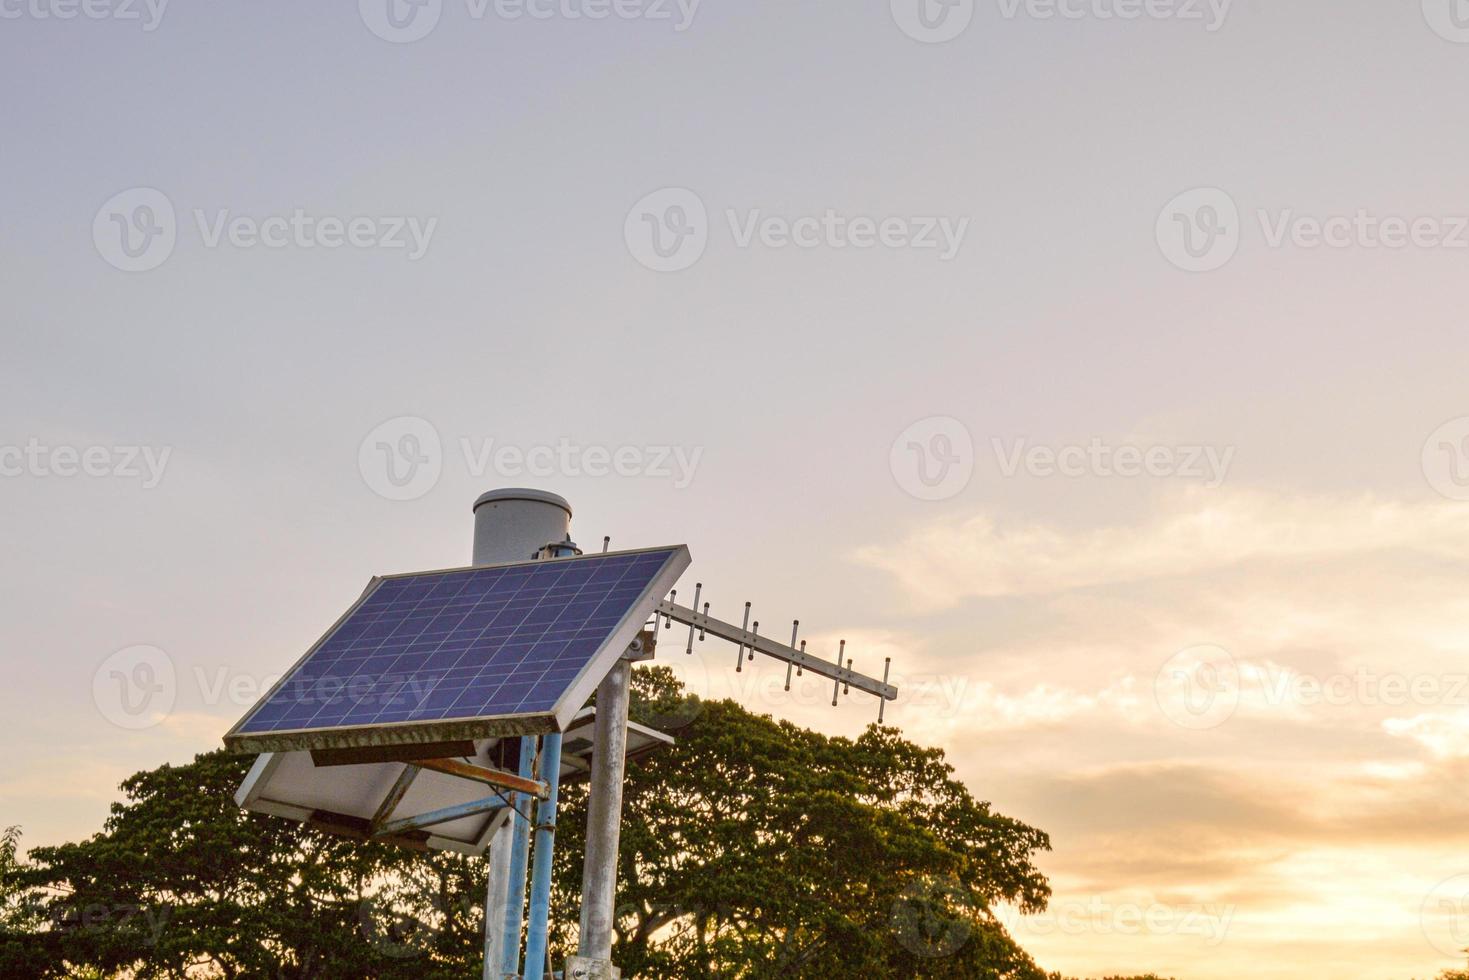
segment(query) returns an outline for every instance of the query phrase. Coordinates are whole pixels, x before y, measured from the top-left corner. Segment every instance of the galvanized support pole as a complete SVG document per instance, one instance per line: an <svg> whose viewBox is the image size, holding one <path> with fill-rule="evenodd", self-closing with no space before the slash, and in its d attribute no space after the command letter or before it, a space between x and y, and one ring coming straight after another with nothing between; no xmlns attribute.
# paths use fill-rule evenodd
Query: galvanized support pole
<svg viewBox="0 0 1469 980"><path fill-rule="evenodd" d="M510 854L501 954L500 965L501 976L518 976L525 902L530 840L530 812L533 802L529 795L517 793L512 798L514 812L511 825ZM535 755L538 741L535 737L521 737L519 747L519 775L531 779L535 773Z"/></svg>
<svg viewBox="0 0 1469 980"><path fill-rule="evenodd" d="M503 489L482 494L474 503L475 528L471 563L476 566L527 560L547 544L568 540L571 512L570 505L560 496L540 490ZM502 980L501 965L509 961L508 974L518 976L520 925L523 912L525 859L522 852L518 890L512 879L513 832L508 822L493 835L489 848L489 870L486 900L485 941L486 958L483 973L484 980ZM507 944L506 938L513 928L514 940ZM529 755L522 740L523 760Z"/></svg>
<svg viewBox="0 0 1469 980"><path fill-rule="evenodd" d="M489 845L489 869L485 905L485 920L484 959L482 980L503 980L500 965L504 959L503 947L505 931L494 924L504 922L508 913L506 897L508 889L511 859L510 848L512 835L510 825L503 825L492 835ZM518 933L517 929L517 951L518 955Z"/></svg>
<svg viewBox="0 0 1469 980"><path fill-rule="evenodd" d="M541 980L547 959L549 911L562 738L560 732L543 736L537 775L547 783L549 791L548 798L537 804L532 876L525 960L525 974L528 979Z"/></svg>
<svg viewBox="0 0 1469 980"><path fill-rule="evenodd" d="M597 690L593 756L590 780L586 842L579 935L579 956L610 964L615 922L615 900L629 709L631 663L623 658L612 668Z"/></svg>

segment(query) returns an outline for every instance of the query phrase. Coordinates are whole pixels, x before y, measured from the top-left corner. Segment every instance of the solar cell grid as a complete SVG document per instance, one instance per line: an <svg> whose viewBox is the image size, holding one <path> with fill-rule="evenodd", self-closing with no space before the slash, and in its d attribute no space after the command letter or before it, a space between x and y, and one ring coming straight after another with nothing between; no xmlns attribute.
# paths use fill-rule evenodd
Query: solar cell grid
<svg viewBox="0 0 1469 980"><path fill-rule="evenodd" d="M625 621L640 605L646 607L632 627L634 632L687 562L687 550L681 547L533 563L389 577L379 581L227 738L262 734L553 713L599 654L630 625Z"/></svg>

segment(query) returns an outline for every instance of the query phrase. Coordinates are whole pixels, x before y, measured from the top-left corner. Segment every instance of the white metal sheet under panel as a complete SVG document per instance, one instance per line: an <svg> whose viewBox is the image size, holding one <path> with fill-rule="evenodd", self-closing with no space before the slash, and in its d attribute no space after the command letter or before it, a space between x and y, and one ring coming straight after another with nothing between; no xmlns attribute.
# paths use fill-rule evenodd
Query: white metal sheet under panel
<svg viewBox="0 0 1469 980"><path fill-rule="evenodd" d="M332 832L367 838L369 824L406 765L401 762L377 762L349 765L318 766L308 751L261 754L236 794L236 802L245 809L306 822ZM422 770L394 811L395 816L409 816L473 802L496 795L494 788L449 774ZM392 843L481 855L499 824L509 818L509 811L503 810L440 824L411 837L392 839ZM560 777L569 783L587 774L594 749L594 708L588 706L577 713L566 729ZM628 760L632 759L675 742L671 736L631 722L628 734ZM499 768L498 738L474 741L475 755L460 758L488 768Z"/></svg>

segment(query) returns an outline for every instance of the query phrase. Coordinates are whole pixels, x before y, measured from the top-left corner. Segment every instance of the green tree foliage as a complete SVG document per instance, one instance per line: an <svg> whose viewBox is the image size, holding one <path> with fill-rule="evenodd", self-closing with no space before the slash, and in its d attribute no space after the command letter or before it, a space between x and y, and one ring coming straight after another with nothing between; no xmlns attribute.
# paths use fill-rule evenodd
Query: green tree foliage
<svg viewBox="0 0 1469 980"><path fill-rule="evenodd" d="M1050 893L1031 857L1049 844L1043 833L994 813L956 781L941 752L907 743L895 730L873 727L856 740L831 738L749 712L735 704L687 699L666 670L637 671L637 714L659 727L679 726L679 745L643 759L629 771L622 845L618 961L628 977L951 977L1047 979L1004 930L992 911L1000 902L1039 912ZM185 766L164 767L130 777L102 832L83 842L34 849L26 863L0 848L0 897L20 898L31 919L0 922L0 974L9 977L443 978L477 976L481 953L483 861L334 838L294 822L241 812L231 799L250 761L212 752ZM585 819L586 787L572 784L563 793L553 911L556 961L574 946Z"/></svg>
<svg viewBox="0 0 1469 980"><path fill-rule="evenodd" d="M121 785L128 801L114 805L103 832L84 842L35 849L20 882L40 893L48 924L30 964L36 975L71 976L88 967L102 976L257 978L464 977L464 965L479 948L478 863L448 855L430 856L328 836L293 822L246 814L231 799L251 761L217 752L199 756L193 764L135 774Z"/></svg>
<svg viewBox="0 0 1469 980"><path fill-rule="evenodd" d="M749 712L733 702L701 702L685 697L666 670L639 670L633 716L659 728L683 721L676 750L652 754L628 770L620 854L618 939L613 959L631 976L654 978L811 976L1028 978L1045 976L1006 933L991 911L1002 901L1036 912L1044 908L1050 891L1031 856L1049 845L1046 834L991 811L956 780L941 751L916 746L891 729L871 727L856 741L826 736ZM584 785L565 792L565 847L559 850L558 898L563 907L576 907L587 799Z"/></svg>

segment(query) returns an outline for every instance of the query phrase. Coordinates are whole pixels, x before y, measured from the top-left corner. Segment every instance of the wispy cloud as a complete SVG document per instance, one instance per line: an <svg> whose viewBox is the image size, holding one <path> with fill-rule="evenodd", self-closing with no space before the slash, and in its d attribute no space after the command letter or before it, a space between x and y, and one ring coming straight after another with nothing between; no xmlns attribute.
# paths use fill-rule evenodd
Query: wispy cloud
<svg viewBox="0 0 1469 980"><path fill-rule="evenodd" d="M1227 489L1160 496L1151 515L1128 523L1076 527L979 512L956 524L935 522L856 552L859 562L888 573L915 622L965 622L948 634L922 633L924 663L966 679L960 710L921 720L919 735L946 745L961 774L1000 808L1051 831L1056 850L1045 859L1061 908L1119 908L1144 893L1173 911L1222 904L1232 909L1227 932L1205 958L1195 936L1179 931L1124 942L1105 919L1083 916L1088 931L1027 934L1027 945L1047 963L1095 970L1100 949L1128 950L1118 967L1146 967L1193 978L1242 976L1265 958L1304 975L1319 966L1341 976L1427 976L1448 963L1423 939L1418 907L1445 876L1464 870L1444 858L1469 844L1469 806L1443 789L1469 780L1469 606L1461 573L1469 552L1469 507L1439 500L1340 496L1307 497ZM1157 685L1175 654L1200 646L1217 647L1230 659L1230 709L1201 731L1177 724L1179 692ZM1323 930L1330 923L1334 944L1301 939ZM1340 939L1342 922L1361 932L1362 941Z"/></svg>
<svg viewBox="0 0 1469 980"><path fill-rule="evenodd" d="M929 608L950 606L966 598L1034 595L1214 571L1252 561L1297 562L1328 559L1349 554L1404 549L1439 557L1469 556L1469 508L1442 501L1407 503L1371 498L1291 498L1262 493L1189 490L1166 498L1158 515L1134 524L1072 530L1041 522L1010 522L982 512L958 524L932 524L916 529L897 544L864 546L855 553L859 562L891 573L915 604Z"/></svg>

